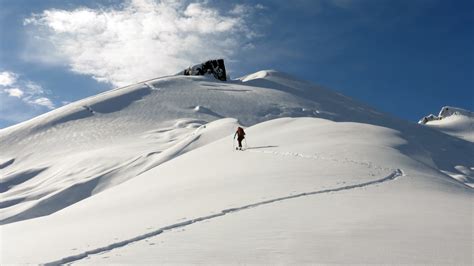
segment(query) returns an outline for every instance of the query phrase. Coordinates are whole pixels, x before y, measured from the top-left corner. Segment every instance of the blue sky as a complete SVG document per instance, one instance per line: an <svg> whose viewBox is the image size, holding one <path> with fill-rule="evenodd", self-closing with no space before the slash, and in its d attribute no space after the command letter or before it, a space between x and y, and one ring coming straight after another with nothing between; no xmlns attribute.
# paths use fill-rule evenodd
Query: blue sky
<svg viewBox="0 0 474 266"><path fill-rule="evenodd" d="M0 0L0 128L12 125L76 100L116 87L146 79L175 73L188 65L214 57L225 57L232 78L264 69L276 69L341 92L404 119L414 121L429 113L437 113L442 106L449 105L474 110L474 0L358 0L234 1L215 0L201 1L107 0L101 1L79 0L75 1L51 0Z"/></svg>

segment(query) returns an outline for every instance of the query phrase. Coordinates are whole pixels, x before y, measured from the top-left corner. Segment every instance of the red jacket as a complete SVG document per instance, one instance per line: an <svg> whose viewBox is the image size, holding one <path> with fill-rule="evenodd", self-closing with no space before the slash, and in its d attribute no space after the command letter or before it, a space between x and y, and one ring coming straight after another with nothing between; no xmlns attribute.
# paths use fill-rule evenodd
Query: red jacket
<svg viewBox="0 0 474 266"><path fill-rule="evenodd" d="M238 127L238 128L234 135L234 140L236 135L238 138L239 139L241 140L245 138L244 135L245 137L245 133L243 129L244 128Z"/></svg>

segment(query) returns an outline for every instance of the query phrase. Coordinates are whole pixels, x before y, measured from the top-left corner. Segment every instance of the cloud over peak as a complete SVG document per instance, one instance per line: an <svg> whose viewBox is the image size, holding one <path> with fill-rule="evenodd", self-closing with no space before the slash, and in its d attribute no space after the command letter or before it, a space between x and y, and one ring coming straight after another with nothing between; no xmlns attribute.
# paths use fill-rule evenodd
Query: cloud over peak
<svg viewBox="0 0 474 266"><path fill-rule="evenodd" d="M97 80L120 86L159 76L172 74L190 65L210 58L221 57L228 58L233 56L256 36L246 19L256 7L237 5L226 13L213 7L207 2L197 2L185 4L178 1L133 0L124 3L120 6L102 9L79 8L72 10L60 10L56 9L46 10L25 20L25 25L33 28L32 33L42 40L47 40L56 50L51 52L52 56L60 55L73 72L92 76Z"/></svg>

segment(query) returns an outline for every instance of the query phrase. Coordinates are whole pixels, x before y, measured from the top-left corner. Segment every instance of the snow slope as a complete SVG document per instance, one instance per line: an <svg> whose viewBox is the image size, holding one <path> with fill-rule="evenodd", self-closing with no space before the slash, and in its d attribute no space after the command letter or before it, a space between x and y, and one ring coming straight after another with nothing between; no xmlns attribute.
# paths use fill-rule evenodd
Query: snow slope
<svg viewBox="0 0 474 266"><path fill-rule="evenodd" d="M69 105L24 123L0 131L2 190L1 263L179 263L259 263L424 263L471 264L472 258L472 189L474 166L474 144L425 127L393 118L344 96L274 71L262 71L230 82L221 82L203 77L174 76L154 80L104 93ZM248 149L243 152L232 151L232 134L239 123L248 126Z"/></svg>
<svg viewBox="0 0 474 266"><path fill-rule="evenodd" d="M274 118L292 116L314 116L338 120L357 119L376 119L381 115L368 107L356 103L350 99L327 90L296 80L274 71L264 71L265 79L245 77L245 81L221 82L212 78L176 76L157 79L103 93L68 105L19 125L0 130L0 165L6 165L0 169L2 175L0 211L0 222L7 223L47 215L135 176L186 151L178 151L174 154L162 153L168 149L179 150L176 146L186 146L188 135L205 123L224 117L235 117L245 126ZM201 140L192 147L207 144ZM220 134L212 139L225 136Z"/></svg>
<svg viewBox="0 0 474 266"><path fill-rule="evenodd" d="M447 134L458 137L471 142L474 142L474 113L464 109L448 106L444 106L441 110L436 120L428 121L425 125L435 129L437 129Z"/></svg>

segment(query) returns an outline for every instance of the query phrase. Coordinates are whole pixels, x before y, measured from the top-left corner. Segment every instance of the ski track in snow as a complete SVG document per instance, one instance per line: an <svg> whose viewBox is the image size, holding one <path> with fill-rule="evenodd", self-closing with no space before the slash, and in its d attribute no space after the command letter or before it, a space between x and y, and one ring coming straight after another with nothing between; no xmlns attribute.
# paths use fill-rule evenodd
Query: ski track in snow
<svg viewBox="0 0 474 266"><path fill-rule="evenodd" d="M129 244L149 238L153 237L171 230L187 226L196 223L220 217L225 215L242 211L249 209L282 201L319 194L329 193L366 187L394 180L401 176L406 176L402 169L395 169L392 173L385 177L375 180L357 184L322 190L305 192L258 202L238 207L221 210L218 213L200 217L165 226L151 232L105 246L87 251L79 254L66 257L56 261L45 263L45 265L58 265L70 263L86 258L88 256L110 251L117 248L123 247Z"/></svg>
<svg viewBox="0 0 474 266"><path fill-rule="evenodd" d="M359 165L374 169L380 170L391 171L396 171L396 169L395 169L379 166L371 162L359 161L347 158L339 159L331 157L328 157L316 154L312 155L308 155L300 153L294 152L281 152L268 150L266 151L258 151L252 150L252 147L249 147L245 149L246 152L257 153L269 154L283 156L289 156L307 159L323 160L336 162L341 163L347 163Z"/></svg>

